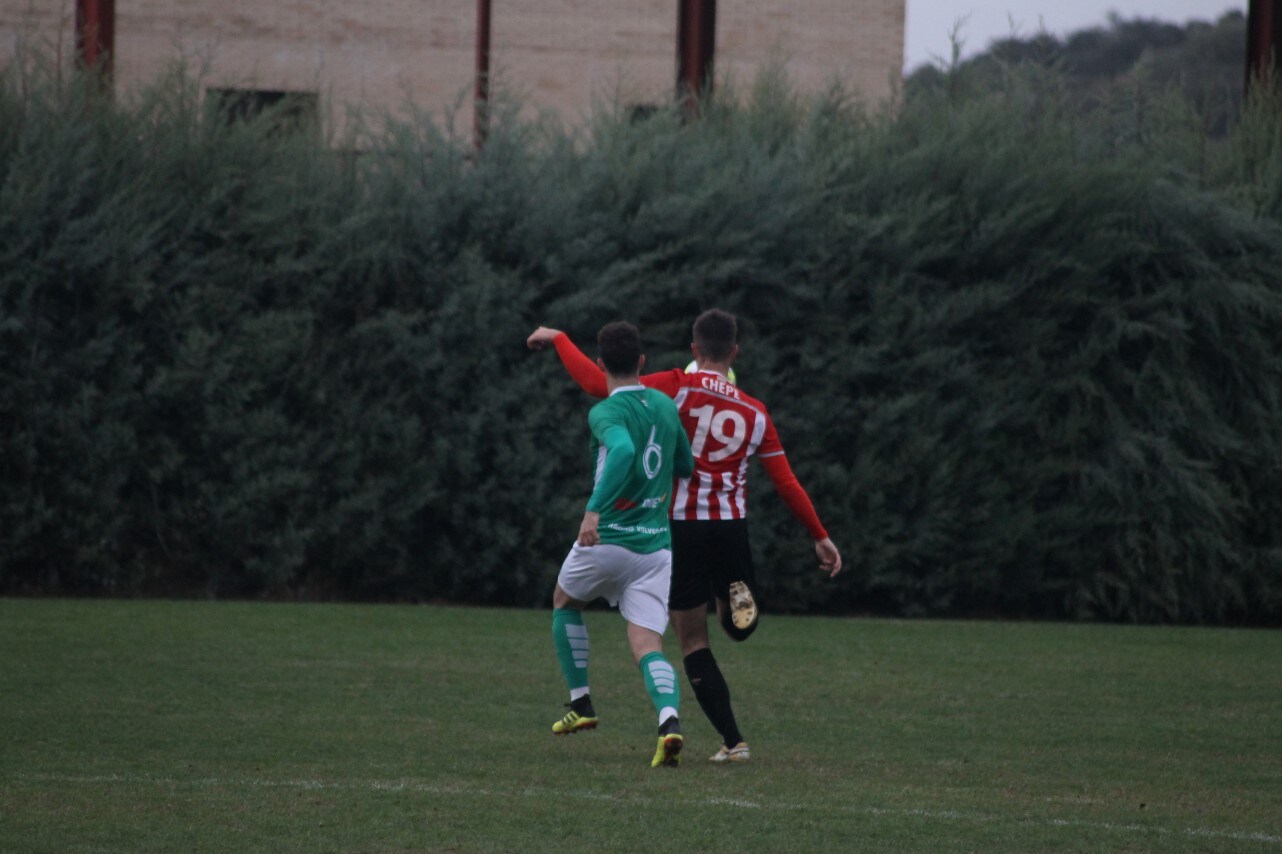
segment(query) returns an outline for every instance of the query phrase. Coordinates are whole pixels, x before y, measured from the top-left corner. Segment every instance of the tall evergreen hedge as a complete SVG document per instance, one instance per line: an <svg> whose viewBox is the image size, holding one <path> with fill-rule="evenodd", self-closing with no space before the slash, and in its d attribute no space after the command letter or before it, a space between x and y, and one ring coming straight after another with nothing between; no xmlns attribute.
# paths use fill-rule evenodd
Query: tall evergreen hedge
<svg viewBox="0 0 1282 854"><path fill-rule="evenodd" d="M664 111L639 121L604 108L574 133L503 109L480 153L438 115L356 124L349 139L283 131L272 119L230 124L205 111L194 79L179 70L144 93L115 102L27 57L0 74L0 593L302 597L543 605L590 486L584 397L551 355L527 353L523 338L538 323L564 327L587 349L601 323L623 317L641 324L653 367L685 364L691 318L712 304L739 312L743 325L740 383L770 404L791 459L848 563L836 582L821 581L805 536L757 471L752 477L752 529L766 605L775 610L1237 623L1282 621L1282 192L1282 110L1265 90L1227 139L1208 139L1189 105L1129 88L1084 110L1050 71L1014 69L996 94L937 87L891 110L869 110L835 90L815 100L797 97L782 74L763 76L752 90L705 104L697 122Z"/></svg>

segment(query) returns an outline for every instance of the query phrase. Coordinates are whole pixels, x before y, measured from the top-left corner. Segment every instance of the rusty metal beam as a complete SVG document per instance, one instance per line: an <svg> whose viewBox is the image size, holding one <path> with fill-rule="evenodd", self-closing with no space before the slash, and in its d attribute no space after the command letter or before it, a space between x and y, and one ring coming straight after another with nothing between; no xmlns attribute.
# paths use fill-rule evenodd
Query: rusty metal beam
<svg viewBox="0 0 1282 854"><path fill-rule="evenodd" d="M716 0L679 0L677 44L677 94L679 102L690 106L700 98L711 92L713 81L713 67L715 51L716 19Z"/></svg>
<svg viewBox="0 0 1282 854"><path fill-rule="evenodd" d="M115 36L115 0L76 0L75 11L75 30L77 59L84 67L98 70L106 83L110 83L113 67Z"/></svg>
<svg viewBox="0 0 1282 854"><path fill-rule="evenodd" d="M489 122L490 80L491 0L477 0L477 28L475 58L474 125L474 146L478 149L484 146L488 133Z"/></svg>
<svg viewBox="0 0 1282 854"><path fill-rule="evenodd" d="M1282 57L1282 0L1249 0L1247 26L1246 87L1250 88L1253 83L1260 81L1269 73L1277 74L1277 63Z"/></svg>

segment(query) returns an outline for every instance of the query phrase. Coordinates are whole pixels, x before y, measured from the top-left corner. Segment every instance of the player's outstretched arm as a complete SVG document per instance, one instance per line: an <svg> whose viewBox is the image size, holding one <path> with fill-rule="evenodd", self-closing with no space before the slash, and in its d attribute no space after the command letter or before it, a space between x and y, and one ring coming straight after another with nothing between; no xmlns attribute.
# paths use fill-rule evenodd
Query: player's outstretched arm
<svg viewBox="0 0 1282 854"><path fill-rule="evenodd" d="M549 345L553 346L567 371L586 393L594 397L603 398L609 394L604 371L578 348L562 330L539 326L527 339L527 347L535 351L544 349Z"/></svg>
<svg viewBox="0 0 1282 854"><path fill-rule="evenodd" d="M546 327L540 326L527 337L527 347L532 350L538 351L544 349L550 344L552 344L557 336L563 333L559 330Z"/></svg>

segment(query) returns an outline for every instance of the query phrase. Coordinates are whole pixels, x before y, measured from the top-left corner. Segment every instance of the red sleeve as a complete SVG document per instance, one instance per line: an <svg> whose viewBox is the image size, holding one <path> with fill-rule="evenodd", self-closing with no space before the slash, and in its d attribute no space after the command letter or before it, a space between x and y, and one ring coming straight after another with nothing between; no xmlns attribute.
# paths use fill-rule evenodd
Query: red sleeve
<svg viewBox="0 0 1282 854"><path fill-rule="evenodd" d="M576 346L566 334L561 333L553 340L557 353L570 376L588 394L594 397L603 398L607 396L608 391L604 372Z"/></svg>
<svg viewBox="0 0 1282 854"><path fill-rule="evenodd" d="M780 453L768 456L759 457L776 490L795 515L807 529L813 539L817 541L827 538L828 534L821 523L809 497L795 476L784 454Z"/></svg>
<svg viewBox="0 0 1282 854"><path fill-rule="evenodd" d="M652 388L670 397L675 398L681 387L680 379L684 375L684 371L680 369L674 369L643 375L640 378L641 383L647 387Z"/></svg>

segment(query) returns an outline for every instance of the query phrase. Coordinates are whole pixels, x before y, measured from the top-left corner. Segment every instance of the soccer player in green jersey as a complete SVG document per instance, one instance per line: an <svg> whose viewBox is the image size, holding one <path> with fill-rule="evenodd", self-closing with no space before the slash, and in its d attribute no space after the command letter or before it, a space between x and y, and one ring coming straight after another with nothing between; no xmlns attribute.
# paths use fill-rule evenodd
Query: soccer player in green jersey
<svg viewBox="0 0 1282 854"><path fill-rule="evenodd" d="M575 543L561 568L553 596L553 637L558 661L570 692L570 711L551 727L560 736L597 727L598 719L591 701L588 679L589 640L581 612L592 599L605 598L626 620L629 645L659 719L659 739L651 767L677 766L683 742L679 724L679 686L674 669L662 653L662 637L668 622L667 601L671 575L671 543L669 511L675 477L689 477L694 470L690 444L672 399L640 384L639 373L644 363L638 329L629 323L619 322L605 325L598 333L599 365L606 375L608 396L588 411L596 480Z"/></svg>

